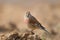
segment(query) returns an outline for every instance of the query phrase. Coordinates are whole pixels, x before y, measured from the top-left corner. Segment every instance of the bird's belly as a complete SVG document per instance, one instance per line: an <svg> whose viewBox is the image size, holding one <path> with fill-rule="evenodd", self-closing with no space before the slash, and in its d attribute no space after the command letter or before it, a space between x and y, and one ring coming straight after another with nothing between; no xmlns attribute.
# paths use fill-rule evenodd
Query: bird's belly
<svg viewBox="0 0 60 40"><path fill-rule="evenodd" d="M28 25L29 28L33 30L37 29L39 28L31 25Z"/></svg>

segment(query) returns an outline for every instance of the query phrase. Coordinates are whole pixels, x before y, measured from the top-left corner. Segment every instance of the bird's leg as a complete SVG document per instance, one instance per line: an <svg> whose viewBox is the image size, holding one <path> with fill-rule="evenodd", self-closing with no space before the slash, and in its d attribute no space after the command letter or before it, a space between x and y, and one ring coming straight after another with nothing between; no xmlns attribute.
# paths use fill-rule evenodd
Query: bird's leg
<svg viewBox="0 0 60 40"><path fill-rule="evenodd" d="M34 35L35 34L34 31L35 30L31 30L31 34Z"/></svg>
<svg viewBox="0 0 60 40"><path fill-rule="evenodd" d="M32 35L36 34L34 33L33 30L27 30L25 31Z"/></svg>

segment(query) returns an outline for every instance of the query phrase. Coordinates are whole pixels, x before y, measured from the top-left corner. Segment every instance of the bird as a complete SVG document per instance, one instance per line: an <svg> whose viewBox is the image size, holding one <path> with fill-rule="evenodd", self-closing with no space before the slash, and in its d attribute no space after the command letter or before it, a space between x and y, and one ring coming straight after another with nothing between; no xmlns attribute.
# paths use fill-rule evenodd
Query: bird
<svg viewBox="0 0 60 40"><path fill-rule="evenodd" d="M49 33L43 25L42 27L42 24L29 12L31 11L27 11L25 15L24 16L24 21L27 25L29 29L30 28L32 31L36 29L41 29L48 33Z"/></svg>

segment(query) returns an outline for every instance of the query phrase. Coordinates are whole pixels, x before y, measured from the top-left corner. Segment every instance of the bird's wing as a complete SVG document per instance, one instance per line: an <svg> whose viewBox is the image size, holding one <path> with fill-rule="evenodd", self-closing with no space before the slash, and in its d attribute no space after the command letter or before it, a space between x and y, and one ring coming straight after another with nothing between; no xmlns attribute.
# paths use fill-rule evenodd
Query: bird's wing
<svg viewBox="0 0 60 40"><path fill-rule="evenodd" d="M30 24L35 27L37 27L47 32L48 34L49 32L45 29L46 28L42 26L37 19L33 16L31 16L30 20Z"/></svg>
<svg viewBox="0 0 60 40"><path fill-rule="evenodd" d="M34 27L38 27L42 29L45 29L45 27L43 27L35 17L31 16L30 21L31 25L36 26Z"/></svg>
<svg viewBox="0 0 60 40"><path fill-rule="evenodd" d="M41 25L37 20L35 17L31 16L30 21L31 24L37 27L40 27L37 25Z"/></svg>

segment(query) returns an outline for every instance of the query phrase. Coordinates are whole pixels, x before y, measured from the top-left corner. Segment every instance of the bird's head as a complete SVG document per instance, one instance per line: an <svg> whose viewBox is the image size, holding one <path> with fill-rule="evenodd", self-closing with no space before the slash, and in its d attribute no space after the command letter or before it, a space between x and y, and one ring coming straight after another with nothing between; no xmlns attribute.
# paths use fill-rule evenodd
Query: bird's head
<svg viewBox="0 0 60 40"><path fill-rule="evenodd" d="M30 11L27 11L26 13L26 17L30 18L31 14L30 15Z"/></svg>
<svg viewBox="0 0 60 40"><path fill-rule="evenodd" d="M29 21L30 16L31 17L30 11L27 11L25 15L24 16L24 22L28 23Z"/></svg>

